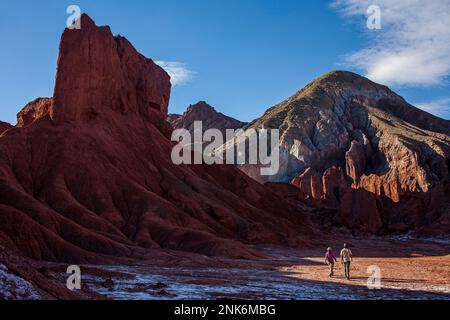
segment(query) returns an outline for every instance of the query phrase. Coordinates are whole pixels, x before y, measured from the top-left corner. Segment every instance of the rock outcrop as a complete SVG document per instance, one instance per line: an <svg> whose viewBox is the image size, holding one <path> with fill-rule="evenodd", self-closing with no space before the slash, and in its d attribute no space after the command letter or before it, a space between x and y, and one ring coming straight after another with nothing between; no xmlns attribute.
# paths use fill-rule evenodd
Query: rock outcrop
<svg viewBox="0 0 450 320"><path fill-rule="evenodd" d="M0 121L0 135L4 133L7 130L13 127L13 126L8 123Z"/></svg>
<svg viewBox="0 0 450 320"><path fill-rule="evenodd" d="M284 102L268 110L263 116L252 123L249 128L280 129L281 145L281 168L277 175L267 178L253 175L259 171L244 165L241 169L260 181L281 182L291 182L299 188L300 198L317 206L326 206L338 209L340 213L335 218L335 224L377 233L417 230L433 234L450 233L449 223L450 211L448 194L450 177L450 122L436 117L410 105L402 98L386 87L372 82L351 72L335 71L322 76ZM433 225L438 221L445 226L434 229L426 226Z"/></svg>
<svg viewBox="0 0 450 320"><path fill-rule="evenodd" d="M267 188L257 183L233 166L174 166L170 156L173 144L170 140L172 128L166 120L170 91L170 79L163 69L137 52L125 38L113 35L108 27L97 27L88 16L82 15L81 30L66 30L62 36L54 95L52 99L39 99L26 106L19 114L19 124L0 135L0 243L14 252L35 259L77 263L114 261L117 257L146 258L171 250L175 250L214 256L251 258L256 256L246 243L306 243L311 231L300 211Z"/></svg>
<svg viewBox="0 0 450 320"><path fill-rule="evenodd" d="M54 96L54 107L52 113L52 118L55 122L72 121L87 121L95 119L102 112L114 112L126 115L132 114L144 118L150 118L156 113L167 114L168 104L170 96L170 78L166 72L151 60L138 53L128 40L120 36L113 37L109 26L97 27L89 17L83 15L82 30L65 30L61 40ZM85 94L94 91L98 94ZM76 76L76 82L70 77Z"/></svg>
<svg viewBox="0 0 450 320"><path fill-rule="evenodd" d="M168 120L176 130L182 128L194 133L194 121L201 121L203 126L203 130L212 129L218 129L225 135L227 129L231 129L235 130L243 128L247 123L235 119L218 112L211 106L203 101L197 103L189 106L183 115L169 114Z"/></svg>
<svg viewBox="0 0 450 320"><path fill-rule="evenodd" d="M167 119L167 120L170 124L174 125L174 123L183 115L177 114L168 114Z"/></svg>
<svg viewBox="0 0 450 320"><path fill-rule="evenodd" d="M43 118L49 114L53 105L53 98L39 98L29 103L18 113L17 118L17 127L24 127L29 125Z"/></svg>

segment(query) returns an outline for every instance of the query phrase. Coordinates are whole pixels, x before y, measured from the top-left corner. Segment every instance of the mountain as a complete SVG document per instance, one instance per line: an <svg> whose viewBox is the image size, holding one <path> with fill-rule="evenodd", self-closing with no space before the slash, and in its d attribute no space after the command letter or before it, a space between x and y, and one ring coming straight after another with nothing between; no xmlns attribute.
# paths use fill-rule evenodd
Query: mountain
<svg viewBox="0 0 450 320"><path fill-rule="evenodd" d="M182 115L178 114L168 114L167 119L167 120L173 127L174 122L178 120Z"/></svg>
<svg viewBox="0 0 450 320"><path fill-rule="evenodd" d="M247 123L235 119L218 112L211 106L203 101L197 103L189 106L183 115L169 114L168 120L176 130L177 129L184 128L193 133L194 129L194 121L202 121L203 129L205 130L213 128L214 129L218 129L225 135L227 129L234 129L234 130L243 128Z"/></svg>
<svg viewBox="0 0 450 320"><path fill-rule="evenodd" d="M296 205L285 201L269 189L257 183L233 166L177 166L172 163L170 155L174 143L170 141L172 127L166 120L171 87L169 75L151 60L142 55L122 36L113 36L108 26L99 27L86 15L81 15L81 30L64 30L60 44L55 87L53 97L36 99L19 112L17 126L2 125L1 130L10 129L0 135L0 245L14 253L38 260L57 261L77 263L114 261L119 257L138 259L151 258L172 250L215 256L250 258L257 256L247 243L306 244L313 231L308 225L303 213Z"/></svg>
<svg viewBox="0 0 450 320"><path fill-rule="evenodd" d="M253 166L241 166L242 170L262 182L292 182L299 190L299 199L317 207L325 207L339 210L332 220L335 225L344 225L352 229L360 229L374 233L401 232L417 229L426 234L448 234L450 230L449 182L450 160L450 121L441 119L412 106L388 88L351 72L333 71L319 78L285 101L271 108L260 118L250 124L248 128L280 129L281 168L277 175L268 178L259 176Z"/></svg>

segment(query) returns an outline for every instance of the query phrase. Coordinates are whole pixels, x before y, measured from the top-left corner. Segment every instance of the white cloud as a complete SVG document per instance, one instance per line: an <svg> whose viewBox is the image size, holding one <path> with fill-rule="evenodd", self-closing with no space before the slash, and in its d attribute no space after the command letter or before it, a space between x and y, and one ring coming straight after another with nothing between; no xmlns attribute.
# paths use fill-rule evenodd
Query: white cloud
<svg viewBox="0 0 450 320"><path fill-rule="evenodd" d="M186 84L192 79L195 74L194 72L188 69L184 63L179 62L159 61L155 61L155 63L162 67L171 77L171 82L173 86L182 85Z"/></svg>
<svg viewBox="0 0 450 320"><path fill-rule="evenodd" d="M417 106L417 107L435 115L445 119L450 119L450 98L444 98L432 101L423 103L418 103L414 105Z"/></svg>
<svg viewBox="0 0 450 320"><path fill-rule="evenodd" d="M361 17L361 28L366 28L366 12L368 7L373 4L379 6L381 10L381 30L373 30L365 29L370 41L365 48L350 54L345 59L345 64L363 70L369 78L377 82L389 85L406 86L429 86L443 83L450 73L450 0L433 0L429 1L419 0L377 0L373 1L363 0L334 0L331 6L348 17Z"/></svg>

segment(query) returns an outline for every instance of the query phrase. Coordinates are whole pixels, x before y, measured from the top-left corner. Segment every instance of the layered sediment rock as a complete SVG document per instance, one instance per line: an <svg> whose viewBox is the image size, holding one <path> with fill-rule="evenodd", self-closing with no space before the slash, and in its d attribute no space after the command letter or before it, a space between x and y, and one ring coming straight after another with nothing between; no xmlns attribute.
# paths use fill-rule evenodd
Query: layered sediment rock
<svg viewBox="0 0 450 320"><path fill-rule="evenodd" d="M433 233L432 228L425 227L439 221L447 220L450 215L449 201L444 190L448 190L450 155L450 122L434 116L412 106L385 86L374 83L365 78L349 72L335 71L322 76L284 102L268 110L263 116L252 123L250 127L280 129L281 143L281 168L277 175L267 178L255 175L255 179L273 182L291 182L299 188L300 198L305 200L313 199L313 205L339 208L339 216L335 217L335 223L376 233L418 229ZM252 176L259 171L243 165L242 170ZM443 228L437 228L436 233L441 235ZM446 229L444 233L450 233L450 229Z"/></svg>
<svg viewBox="0 0 450 320"><path fill-rule="evenodd" d="M167 250L177 250L215 256L251 258L256 254L245 244L262 242L277 243L305 243L311 231L301 213L296 208L265 187L260 185L232 166L175 166L170 159L173 143L169 140L172 128L166 120L170 91L170 78L164 70L136 51L125 38L113 35L108 27L97 27L88 16L82 15L81 30L66 30L62 36L54 95L52 99L39 99L26 106L19 114L18 126L11 128L0 136L0 242L14 252L36 259L82 263L87 262L111 261L117 257L147 258Z"/></svg>

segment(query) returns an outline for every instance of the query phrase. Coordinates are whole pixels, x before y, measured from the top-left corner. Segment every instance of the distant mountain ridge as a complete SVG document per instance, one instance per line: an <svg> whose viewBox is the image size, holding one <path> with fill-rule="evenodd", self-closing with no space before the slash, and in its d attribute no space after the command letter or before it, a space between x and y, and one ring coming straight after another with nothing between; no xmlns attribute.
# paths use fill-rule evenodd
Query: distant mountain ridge
<svg viewBox="0 0 450 320"><path fill-rule="evenodd" d="M168 120L176 130L182 128L189 130L192 133L194 129L194 121L201 121L204 130L213 128L221 131L225 135L226 129L239 129L248 124L240 121L216 111L214 108L204 101L201 101L193 105L190 105L182 115L172 114L168 114Z"/></svg>

